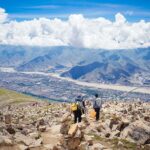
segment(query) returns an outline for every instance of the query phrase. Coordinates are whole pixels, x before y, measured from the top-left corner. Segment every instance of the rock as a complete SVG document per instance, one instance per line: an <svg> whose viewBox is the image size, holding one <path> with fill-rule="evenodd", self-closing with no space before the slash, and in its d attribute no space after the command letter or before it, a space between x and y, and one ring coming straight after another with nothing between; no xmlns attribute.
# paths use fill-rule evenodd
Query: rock
<svg viewBox="0 0 150 150"><path fill-rule="evenodd" d="M28 150L29 149L28 146L22 145L24 144L19 144L18 146L18 150Z"/></svg>
<svg viewBox="0 0 150 150"><path fill-rule="evenodd" d="M93 145L90 150L103 150L105 148L102 144L98 143L97 143L93 144Z"/></svg>
<svg viewBox="0 0 150 150"><path fill-rule="evenodd" d="M114 131L112 131L111 134L111 138L119 137L120 135L120 131L118 130Z"/></svg>
<svg viewBox="0 0 150 150"><path fill-rule="evenodd" d="M42 139L40 138L41 139L34 140L30 146L29 147L29 148L33 148L40 147L42 143Z"/></svg>
<svg viewBox="0 0 150 150"><path fill-rule="evenodd" d="M4 121L3 120L3 116L1 114L0 116L0 122Z"/></svg>
<svg viewBox="0 0 150 150"><path fill-rule="evenodd" d="M60 128L60 133L65 135L66 133L67 135L70 127L68 123L63 123Z"/></svg>
<svg viewBox="0 0 150 150"><path fill-rule="evenodd" d="M78 129L78 125L77 124L73 124L72 126L71 124L70 130L69 128L68 135L70 135L72 137L75 135Z"/></svg>
<svg viewBox="0 0 150 150"><path fill-rule="evenodd" d="M106 138L109 138L111 134L112 133L105 132L104 134Z"/></svg>
<svg viewBox="0 0 150 150"><path fill-rule="evenodd" d="M3 145L4 141L3 137L1 135L0 137L0 145Z"/></svg>
<svg viewBox="0 0 150 150"><path fill-rule="evenodd" d="M87 141L88 145L91 145L89 146L93 145L93 140L91 136L86 135L84 136L86 143Z"/></svg>
<svg viewBox="0 0 150 150"><path fill-rule="evenodd" d="M75 132L75 136L73 137L77 137L82 138L82 134L79 128L78 127L76 134Z"/></svg>
<svg viewBox="0 0 150 150"><path fill-rule="evenodd" d="M57 145L47 144L46 144L42 147L44 147L44 150L65 150L65 149Z"/></svg>
<svg viewBox="0 0 150 150"><path fill-rule="evenodd" d="M85 128L87 127L85 123L81 122L82 123L78 123L78 128L81 130L87 129Z"/></svg>
<svg viewBox="0 0 150 150"><path fill-rule="evenodd" d="M150 116L144 116L144 120L148 122L150 122Z"/></svg>
<svg viewBox="0 0 150 150"><path fill-rule="evenodd" d="M6 128L7 132L10 134L15 134L16 131L15 130L11 125L7 125Z"/></svg>
<svg viewBox="0 0 150 150"><path fill-rule="evenodd" d="M123 119L119 124L117 127L118 130L121 131L129 125L130 121L126 119Z"/></svg>
<svg viewBox="0 0 150 150"><path fill-rule="evenodd" d="M70 139L66 142L68 143L67 146L69 150L74 150L78 149L78 148L80 144L81 143L80 138L68 138Z"/></svg>
<svg viewBox="0 0 150 150"><path fill-rule="evenodd" d="M118 143L118 146L123 146L124 145L120 140Z"/></svg>
<svg viewBox="0 0 150 150"><path fill-rule="evenodd" d="M8 138L5 138L4 141L5 145L10 146L14 145L13 144L12 140Z"/></svg>
<svg viewBox="0 0 150 150"><path fill-rule="evenodd" d="M122 131L120 137L124 139L128 140L132 142L136 142L138 144L145 144L149 139L150 141L150 126L145 123L147 122L143 122L140 120L141 121L136 121L132 123Z"/></svg>
<svg viewBox="0 0 150 150"><path fill-rule="evenodd" d="M46 126L39 126L38 131L43 132L47 131L46 130Z"/></svg>
<svg viewBox="0 0 150 150"><path fill-rule="evenodd" d="M30 133L29 136L34 139L38 139L40 136L39 132L32 132L34 133Z"/></svg>
<svg viewBox="0 0 150 150"><path fill-rule="evenodd" d="M63 123L70 120L69 115L70 117L70 113L67 113L63 115L61 121L61 123Z"/></svg>
<svg viewBox="0 0 150 150"><path fill-rule="evenodd" d="M89 147L87 142L82 142L79 146L79 150L89 150Z"/></svg>
<svg viewBox="0 0 150 150"><path fill-rule="evenodd" d="M13 141L9 138L5 136L0 136L0 146L12 146L13 145Z"/></svg>
<svg viewBox="0 0 150 150"><path fill-rule="evenodd" d="M15 137L15 141L18 143L23 143L27 146L31 145L34 141L35 140L31 138L24 135L20 133L16 133L14 137Z"/></svg>
<svg viewBox="0 0 150 150"><path fill-rule="evenodd" d="M40 125L38 126L44 126L45 124L45 122L43 118L41 119L40 119L38 124Z"/></svg>
<svg viewBox="0 0 150 150"><path fill-rule="evenodd" d="M11 124L11 118L12 118L10 114L8 114L4 116L5 120L5 124Z"/></svg>

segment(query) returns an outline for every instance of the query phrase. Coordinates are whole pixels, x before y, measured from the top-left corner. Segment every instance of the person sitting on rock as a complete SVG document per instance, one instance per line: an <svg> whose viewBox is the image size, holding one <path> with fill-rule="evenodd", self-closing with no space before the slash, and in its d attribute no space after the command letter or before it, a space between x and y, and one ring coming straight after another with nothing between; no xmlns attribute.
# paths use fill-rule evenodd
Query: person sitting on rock
<svg viewBox="0 0 150 150"><path fill-rule="evenodd" d="M98 94L95 94L95 98L93 102L93 107L96 113L96 121L98 121L100 117L100 111L102 107L102 99L99 98Z"/></svg>

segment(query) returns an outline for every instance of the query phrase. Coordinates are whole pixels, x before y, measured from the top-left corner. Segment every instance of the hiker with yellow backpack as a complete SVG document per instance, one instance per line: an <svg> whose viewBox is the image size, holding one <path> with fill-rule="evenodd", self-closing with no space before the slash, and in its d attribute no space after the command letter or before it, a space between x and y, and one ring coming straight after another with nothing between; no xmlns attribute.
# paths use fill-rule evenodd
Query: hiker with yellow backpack
<svg viewBox="0 0 150 150"><path fill-rule="evenodd" d="M71 111L73 112L74 116L74 123L81 122L82 118L83 117L81 117L84 112L84 108L85 106L82 96L78 96L72 104L71 107Z"/></svg>

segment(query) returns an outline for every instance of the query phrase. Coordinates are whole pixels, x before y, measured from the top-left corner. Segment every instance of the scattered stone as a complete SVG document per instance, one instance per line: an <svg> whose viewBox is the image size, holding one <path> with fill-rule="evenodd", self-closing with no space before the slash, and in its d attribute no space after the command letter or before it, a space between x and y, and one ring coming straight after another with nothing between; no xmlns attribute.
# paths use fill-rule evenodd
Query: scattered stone
<svg viewBox="0 0 150 150"><path fill-rule="evenodd" d="M64 123L61 125L60 132L60 133L65 135L66 133L67 135L70 127L68 123Z"/></svg>
<svg viewBox="0 0 150 150"><path fill-rule="evenodd" d="M43 132L47 131L46 130L46 126L39 126L38 131Z"/></svg>
<svg viewBox="0 0 150 150"><path fill-rule="evenodd" d="M15 141L18 143L23 143L27 146L31 145L34 141L35 140L31 138L24 135L20 133L16 133L14 137L15 137Z"/></svg>
<svg viewBox="0 0 150 150"><path fill-rule="evenodd" d="M85 135L84 137L86 142L87 142L89 146L93 145L93 140L91 136Z"/></svg>
<svg viewBox="0 0 150 150"><path fill-rule="evenodd" d="M15 134L16 131L15 130L11 125L7 125L6 128L7 132L10 134Z"/></svg>
<svg viewBox="0 0 150 150"><path fill-rule="evenodd" d="M45 124L45 122L43 118L39 120L39 126L44 126Z"/></svg>
<svg viewBox="0 0 150 150"><path fill-rule="evenodd" d="M63 123L70 120L69 115L70 117L70 113L69 112L67 113L62 116L61 123Z"/></svg>
<svg viewBox="0 0 150 150"><path fill-rule="evenodd" d="M29 136L34 139L38 139L40 136L39 132L32 132L34 133L30 133Z"/></svg>
<svg viewBox="0 0 150 150"><path fill-rule="evenodd" d="M29 147L22 144L19 144L18 146L18 150L28 150L29 148Z"/></svg>
<svg viewBox="0 0 150 150"><path fill-rule="evenodd" d="M67 145L68 149L70 150L74 150L78 149L79 146L81 142L80 138L69 138L67 142L68 142Z"/></svg>
<svg viewBox="0 0 150 150"><path fill-rule="evenodd" d="M79 150L89 150L89 147L87 142L82 142L79 146Z"/></svg>
<svg viewBox="0 0 150 150"><path fill-rule="evenodd" d="M91 148L91 150L103 150L105 148L102 144L98 143L97 143L93 144L93 146Z"/></svg>
<svg viewBox="0 0 150 150"><path fill-rule="evenodd" d="M10 114L8 114L4 116L5 120L5 124L11 124L11 120L12 118Z"/></svg>
<svg viewBox="0 0 150 150"><path fill-rule="evenodd" d="M40 147L42 143L42 139L40 138L41 139L34 140L30 146L29 144L29 148L33 148Z"/></svg>
<svg viewBox="0 0 150 150"><path fill-rule="evenodd" d="M72 126L71 124L70 130L69 128L68 135L70 135L72 137L75 135L78 129L78 125L77 124L73 124Z"/></svg>
<svg viewBox="0 0 150 150"><path fill-rule="evenodd" d="M118 146L123 146L124 145L120 140L118 143Z"/></svg>
<svg viewBox="0 0 150 150"><path fill-rule="evenodd" d="M12 146L13 145L13 141L7 137L5 136L0 136L0 146Z"/></svg>

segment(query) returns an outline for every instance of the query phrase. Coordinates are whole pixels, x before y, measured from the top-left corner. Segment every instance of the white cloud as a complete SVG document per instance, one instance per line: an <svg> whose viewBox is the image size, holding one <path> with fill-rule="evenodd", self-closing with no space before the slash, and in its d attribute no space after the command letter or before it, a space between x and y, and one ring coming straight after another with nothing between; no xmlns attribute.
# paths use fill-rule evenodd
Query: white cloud
<svg viewBox="0 0 150 150"><path fill-rule="evenodd" d="M141 47L145 47L150 46L150 22L140 21L141 22L132 23L128 22L123 15L119 13L115 15L115 21L111 21L105 18L99 18L91 19L85 18L81 15L70 15L68 20L54 19L49 19L43 18L35 19L28 21L23 21L19 22L15 21L10 21L4 22L8 19L4 9L0 9L0 44L24 45L49 46L57 46L62 45L79 47L92 48L116 49L136 48Z"/></svg>
<svg viewBox="0 0 150 150"><path fill-rule="evenodd" d="M6 21L7 17L7 13L4 12L6 11L2 8L0 8L0 23L2 23Z"/></svg>

